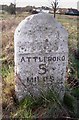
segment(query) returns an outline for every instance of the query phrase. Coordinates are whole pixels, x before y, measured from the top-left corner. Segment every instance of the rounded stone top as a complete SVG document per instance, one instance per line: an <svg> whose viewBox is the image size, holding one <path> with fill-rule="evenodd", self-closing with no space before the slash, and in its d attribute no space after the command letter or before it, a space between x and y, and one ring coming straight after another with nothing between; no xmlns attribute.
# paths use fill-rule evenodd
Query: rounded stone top
<svg viewBox="0 0 79 120"><path fill-rule="evenodd" d="M16 29L14 37L15 49L18 54L21 53L42 53L59 52L68 52L68 34L67 32L61 24L54 19L53 15L52 15L48 13L41 13L33 15L32 15L28 17L27 17L20 23Z"/></svg>

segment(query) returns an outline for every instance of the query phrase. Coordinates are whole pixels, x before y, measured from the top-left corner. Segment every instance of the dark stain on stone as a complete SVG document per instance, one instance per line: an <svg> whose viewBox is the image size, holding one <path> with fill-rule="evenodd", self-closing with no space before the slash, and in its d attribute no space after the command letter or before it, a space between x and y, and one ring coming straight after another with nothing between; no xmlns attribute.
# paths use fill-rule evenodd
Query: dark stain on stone
<svg viewBox="0 0 79 120"><path fill-rule="evenodd" d="M22 47L21 49L23 50L25 48Z"/></svg>
<svg viewBox="0 0 79 120"><path fill-rule="evenodd" d="M31 30L28 31L31 32Z"/></svg>
<svg viewBox="0 0 79 120"><path fill-rule="evenodd" d="M20 32L20 30L17 31Z"/></svg>
<svg viewBox="0 0 79 120"><path fill-rule="evenodd" d="M48 39L44 40L47 42L48 42Z"/></svg>
<svg viewBox="0 0 79 120"><path fill-rule="evenodd" d="M46 49L46 47L43 48Z"/></svg>
<svg viewBox="0 0 79 120"><path fill-rule="evenodd" d="M57 68L54 68L56 67L52 68L54 70Z"/></svg>
<svg viewBox="0 0 79 120"><path fill-rule="evenodd" d="M50 53L52 50L49 50Z"/></svg>

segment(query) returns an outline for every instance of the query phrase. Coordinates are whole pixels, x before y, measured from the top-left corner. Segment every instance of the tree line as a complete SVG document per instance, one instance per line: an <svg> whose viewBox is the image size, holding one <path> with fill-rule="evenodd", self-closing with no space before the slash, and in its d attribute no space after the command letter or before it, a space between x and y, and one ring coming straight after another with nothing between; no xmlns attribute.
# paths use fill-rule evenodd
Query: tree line
<svg viewBox="0 0 79 120"><path fill-rule="evenodd" d="M11 3L9 6L5 5L2 6L2 10L6 11L11 14L16 14L16 4ZM51 4L53 12L54 12L54 17L56 17L56 12L58 9L58 0L53 0Z"/></svg>
<svg viewBox="0 0 79 120"><path fill-rule="evenodd" d="M7 12L11 14L16 14L16 4L11 3L9 6L5 5L2 5L2 10Z"/></svg>

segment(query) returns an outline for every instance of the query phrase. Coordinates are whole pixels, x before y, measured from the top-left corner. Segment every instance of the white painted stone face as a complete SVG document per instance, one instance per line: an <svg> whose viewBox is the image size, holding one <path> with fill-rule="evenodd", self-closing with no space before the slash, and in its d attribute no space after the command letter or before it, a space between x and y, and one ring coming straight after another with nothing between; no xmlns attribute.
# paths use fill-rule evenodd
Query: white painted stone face
<svg viewBox="0 0 79 120"><path fill-rule="evenodd" d="M49 89L51 89L57 92L61 99L63 98L65 90L64 84L66 77L66 69L68 61L68 34L61 24L56 21L51 14L44 13L40 13L38 14L29 16L20 23L15 32L14 38L15 50L15 76L16 74L15 81L16 84L15 87L16 94L19 100L23 99L26 95L39 96L41 95L41 92L46 91Z"/></svg>

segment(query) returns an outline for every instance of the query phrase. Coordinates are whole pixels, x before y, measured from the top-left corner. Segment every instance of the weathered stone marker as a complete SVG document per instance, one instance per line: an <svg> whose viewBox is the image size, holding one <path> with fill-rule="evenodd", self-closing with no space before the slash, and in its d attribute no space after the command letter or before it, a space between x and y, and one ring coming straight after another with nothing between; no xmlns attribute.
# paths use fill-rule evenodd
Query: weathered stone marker
<svg viewBox="0 0 79 120"><path fill-rule="evenodd" d="M62 99L65 91L64 83L66 75L66 70L68 59L68 36L67 31L63 28L61 24L56 21L51 14L43 13L38 13L40 14L32 15L28 17L20 23L15 32L14 38L15 48L15 68L16 78L15 80L16 86L15 88L16 94L19 100L23 99L26 95L39 96L41 95L41 92L46 91L49 89L54 89Z"/></svg>

